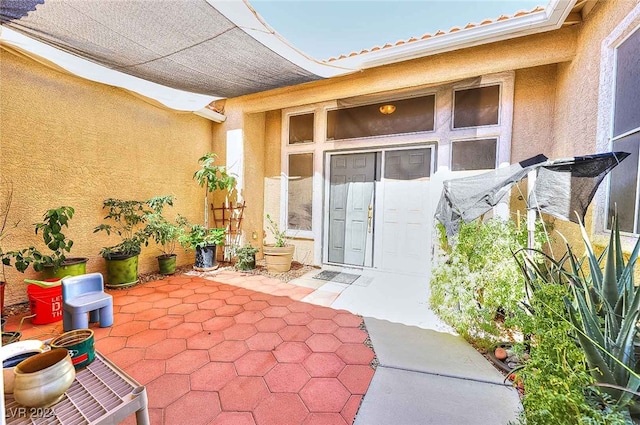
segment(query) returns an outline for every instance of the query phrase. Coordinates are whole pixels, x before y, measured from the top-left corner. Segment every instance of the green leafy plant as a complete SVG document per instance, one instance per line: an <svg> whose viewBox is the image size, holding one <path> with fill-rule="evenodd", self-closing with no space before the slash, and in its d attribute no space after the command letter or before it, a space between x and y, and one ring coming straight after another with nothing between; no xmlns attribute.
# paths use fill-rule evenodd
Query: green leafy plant
<svg viewBox="0 0 640 425"><path fill-rule="evenodd" d="M179 240L182 246L187 250L198 248L201 248L208 245L221 245L224 243L225 229L221 228L212 228L207 230L204 226L197 224L191 224L189 231L180 236Z"/></svg>
<svg viewBox="0 0 640 425"><path fill-rule="evenodd" d="M44 243L51 252L50 254L44 254L37 248L33 246L20 250L8 252L7 255L13 258L15 262L14 266L18 271L23 272L31 265L35 270L39 272L43 270L45 266L53 266L55 270L62 265L66 258L65 253L69 253L73 245L73 241L67 238L62 231L63 227L67 227L74 214L74 209L69 206L62 206L60 207L46 211L43 217L43 221L35 224L35 234L41 233Z"/></svg>
<svg viewBox="0 0 640 425"><path fill-rule="evenodd" d="M201 187L206 187L208 192L213 192L216 190L222 190L231 191L236 183L236 178L234 175L227 173L226 167L221 165L214 165L215 160L218 156L214 153L207 153L198 160L201 167L198 171L195 172L193 177Z"/></svg>
<svg viewBox="0 0 640 425"><path fill-rule="evenodd" d="M518 303L525 297L524 279L517 264L511 253L527 245L526 225L519 226L513 221L491 219L484 222L472 222L461 225L455 243L440 250L435 261L436 265L432 274L430 303L435 312L465 338L487 349L500 339L506 323L513 321L516 316L524 314ZM536 243L540 246L544 237L538 234ZM444 232L443 226L439 226L440 231Z"/></svg>
<svg viewBox="0 0 640 425"><path fill-rule="evenodd" d="M185 228L188 224L185 217L178 215L174 222L168 220L160 213L155 212L147 215L146 219L147 223L145 227L144 233L151 236L158 245L160 250L164 256L169 256L174 254L180 237L184 234Z"/></svg>
<svg viewBox="0 0 640 425"><path fill-rule="evenodd" d="M274 247L283 247L288 245L288 239L285 231L281 231L277 223L273 220L269 214L266 215L267 225L267 229L274 235L275 241Z"/></svg>
<svg viewBox="0 0 640 425"><path fill-rule="evenodd" d="M240 270L249 270L255 267L255 255L260 249L256 248L249 244L244 245L244 246L234 249L234 253L237 257L236 268Z"/></svg>
<svg viewBox="0 0 640 425"><path fill-rule="evenodd" d="M633 398L639 395L640 377L635 371L636 361L634 347L640 310L640 288L633 285L633 271L640 246L640 242L636 245L627 263L623 257L617 220L615 219L608 245L602 255L596 256L583 225L581 229L586 252L580 259L567 243L567 253L558 261L540 252L536 254L545 258L544 263L533 261L529 252L521 253L520 264L533 300L549 286L562 287L566 293L563 298L564 308L544 306L536 309L532 303L526 305L535 317L546 311L553 315L549 321L570 331L583 352L591 380L597 391L603 411L621 412L624 417L629 418L631 413L639 413Z"/></svg>
<svg viewBox="0 0 640 425"><path fill-rule="evenodd" d="M114 256L131 256L140 255L142 244L147 244L151 235L145 225L149 216L153 214L161 214L165 205L173 206L174 197L169 195L150 198L144 201L134 200L124 200L113 198L109 198L103 201L103 209L107 209L107 215L103 218L111 223L102 224L94 228L94 233L105 232L109 235L113 233L118 235L122 239L119 243L112 246L105 247L99 252L103 257L108 259Z"/></svg>

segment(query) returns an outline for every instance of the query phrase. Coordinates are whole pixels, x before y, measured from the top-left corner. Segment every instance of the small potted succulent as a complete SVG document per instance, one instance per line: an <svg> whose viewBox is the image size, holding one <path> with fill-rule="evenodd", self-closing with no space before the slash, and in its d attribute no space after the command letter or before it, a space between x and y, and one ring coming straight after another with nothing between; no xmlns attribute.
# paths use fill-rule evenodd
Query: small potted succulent
<svg viewBox="0 0 640 425"><path fill-rule="evenodd" d="M243 246L235 249L234 253L237 259L235 266L238 270L251 270L255 269L256 265L255 255L260 249L256 248L249 244Z"/></svg>
<svg viewBox="0 0 640 425"><path fill-rule="evenodd" d="M212 228L207 230L204 226L197 224L191 224L189 231L184 233L179 239L182 246L187 250L195 249L195 258L194 269L201 271L209 271L217 268L216 253L217 246L224 245L225 229L221 228Z"/></svg>
<svg viewBox="0 0 640 425"><path fill-rule="evenodd" d="M280 230L278 225L267 213L266 217L268 230L272 233L275 239L275 243L271 244L265 244L263 247L263 251L268 272L282 273L290 270L292 260L295 249L295 246L289 243L287 238L285 232Z"/></svg>

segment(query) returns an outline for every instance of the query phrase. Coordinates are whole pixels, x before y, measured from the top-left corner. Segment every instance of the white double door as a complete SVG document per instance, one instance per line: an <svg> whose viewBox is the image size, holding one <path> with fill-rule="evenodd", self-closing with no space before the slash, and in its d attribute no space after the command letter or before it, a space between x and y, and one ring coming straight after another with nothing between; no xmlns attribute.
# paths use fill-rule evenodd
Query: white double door
<svg viewBox="0 0 640 425"><path fill-rule="evenodd" d="M426 147L400 150L383 150L376 152L329 155L329 176L326 263L370 267L386 271L425 274L429 268L430 248L430 227L432 222L430 215L429 180L432 158L432 148Z"/></svg>

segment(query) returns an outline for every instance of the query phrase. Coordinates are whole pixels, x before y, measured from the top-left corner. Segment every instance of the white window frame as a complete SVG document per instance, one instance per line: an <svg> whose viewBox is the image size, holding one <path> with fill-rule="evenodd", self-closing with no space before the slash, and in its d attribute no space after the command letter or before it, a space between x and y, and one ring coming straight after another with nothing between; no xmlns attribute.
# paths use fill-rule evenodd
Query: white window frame
<svg viewBox="0 0 640 425"><path fill-rule="evenodd" d="M596 146L597 152L611 152L615 147L613 143L613 123L615 102L616 58L617 48L632 34L640 30L640 5L637 5L614 29L601 43L600 62L600 75L598 99L598 114ZM606 184L602 184L593 201L595 215L591 231L594 236L594 243L607 243L609 232L607 223L608 215L608 195L610 187L610 179L607 175ZM638 235L621 231L621 242L624 250L631 250L638 239Z"/></svg>
<svg viewBox="0 0 640 425"><path fill-rule="evenodd" d="M501 127L501 122L502 116L501 111L503 106L503 102L502 98L503 94L503 85L501 81L497 81L492 83L486 82L479 84L472 85L464 87L455 87L452 91L451 116L451 130L456 131L472 129L486 128L497 127ZM473 126L456 128L454 127L455 117L455 93L459 91L479 88L486 87L490 87L493 86L499 86L498 111L498 121L496 124L492 124L477 126Z"/></svg>
<svg viewBox="0 0 640 425"><path fill-rule="evenodd" d="M476 171L474 170L483 171L489 171L498 168L498 152L500 144L500 136L495 136L493 137L484 137L480 138L480 137L468 139L467 138L463 139L459 139L451 140L451 145L449 161L449 167L452 169L453 157L453 145L460 143L462 144L467 143L472 143L478 140L485 140L492 139L496 140L496 144L495 159L493 168L489 169L483 169L479 168L470 170L459 170L457 171L451 170L454 172L463 171Z"/></svg>

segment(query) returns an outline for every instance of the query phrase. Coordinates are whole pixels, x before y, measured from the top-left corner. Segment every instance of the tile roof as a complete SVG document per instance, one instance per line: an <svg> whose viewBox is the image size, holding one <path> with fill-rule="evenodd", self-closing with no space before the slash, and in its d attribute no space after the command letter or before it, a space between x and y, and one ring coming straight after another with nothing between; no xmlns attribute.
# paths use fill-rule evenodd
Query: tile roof
<svg viewBox="0 0 640 425"><path fill-rule="evenodd" d="M546 8L539 6L531 10L521 10L512 15L502 15L494 19L485 19L478 23L469 23L463 27L453 27L447 31L439 30L433 34L427 33L419 37L414 37L404 40L400 40L394 43L387 43L382 46L375 46L369 49L364 49L359 52L353 52L321 61L326 63L364 54L407 44L415 42L458 32L472 29L477 27L496 23L537 13L543 12Z"/></svg>

